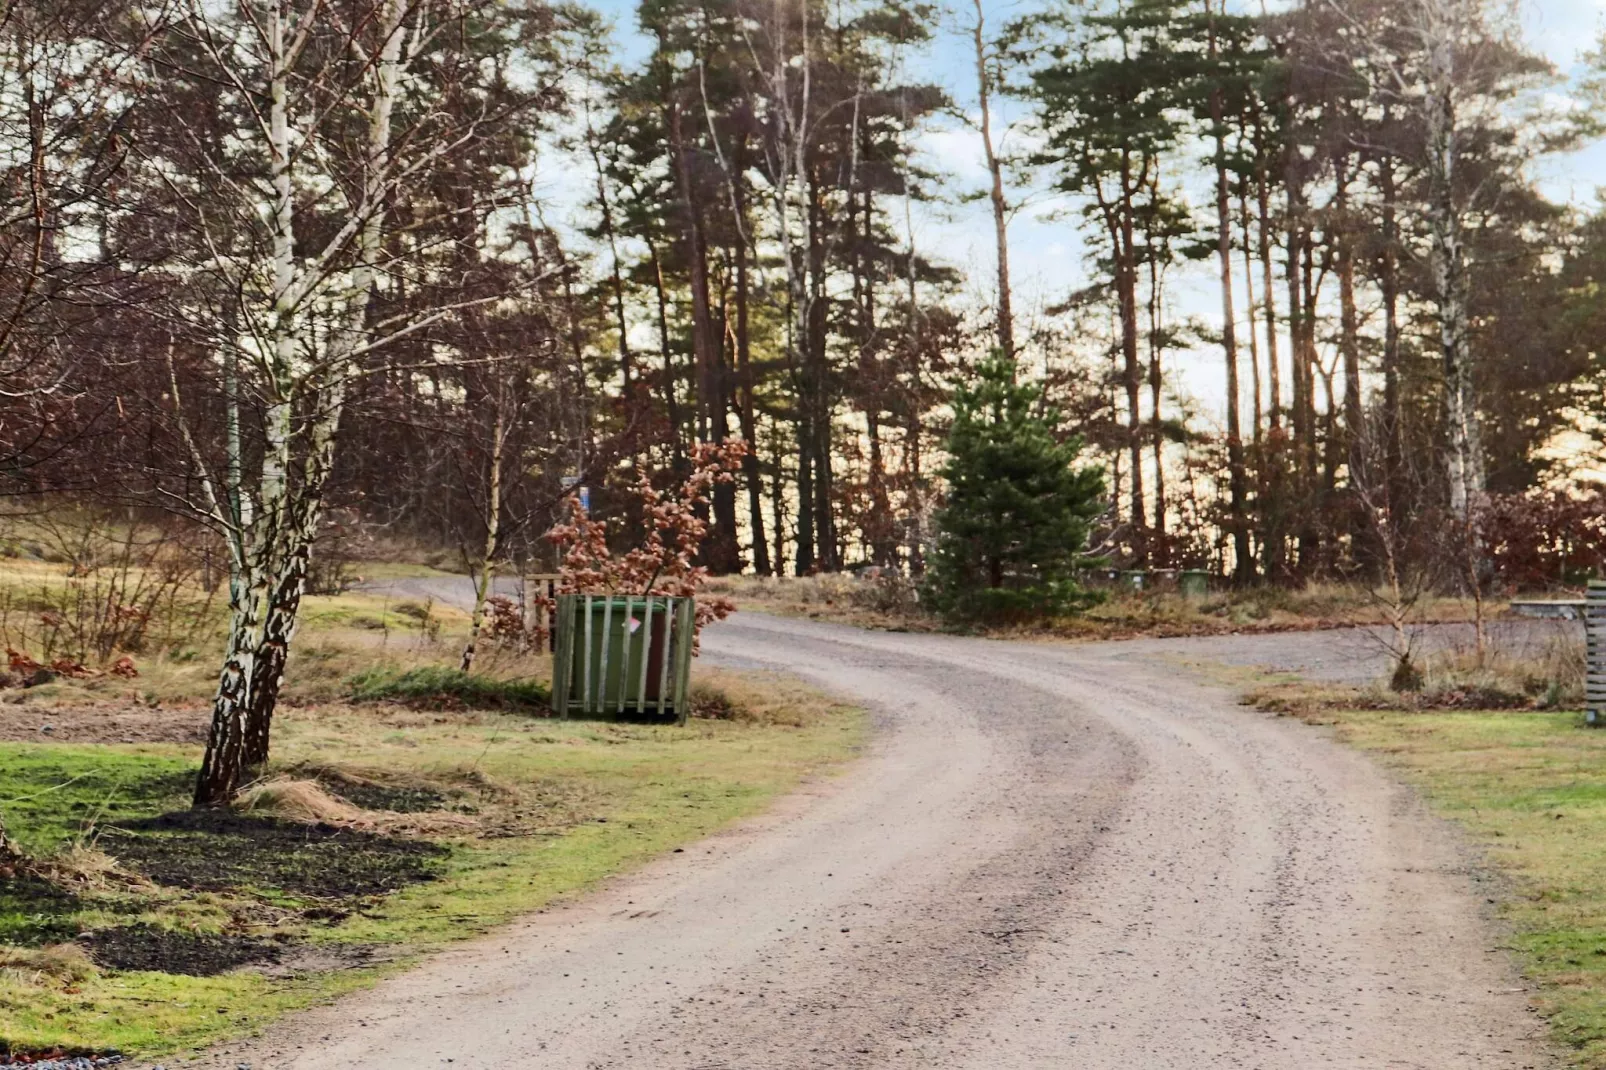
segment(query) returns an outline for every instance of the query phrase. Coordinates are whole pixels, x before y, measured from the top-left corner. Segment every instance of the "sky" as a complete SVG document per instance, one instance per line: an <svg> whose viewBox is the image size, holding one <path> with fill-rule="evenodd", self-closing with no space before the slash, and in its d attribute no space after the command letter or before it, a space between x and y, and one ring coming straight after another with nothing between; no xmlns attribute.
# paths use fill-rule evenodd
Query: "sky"
<svg viewBox="0 0 1606 1070"><path fill-rule="evenodd" d="M1018 322L1087 284L1090 278L1074 205L1036 189L1012 190L1022 205L1010 226L1010 252L1015 309ZM958 203L922 208L914 222L916 248L966 272L965 297L980 304L992 301L994 282L994 237L989 205L984 199ZM1549 59L1563 76L1577 73L1582 54L1593 49L1606 25L1606 0L1519 0L1519 13L1528 46ZM911 77L940 83L959 107L975 116L974 54L969 36L973 7L949 2L941 31L922 54L910 58ZM956 193L982 191L988 183L980 141L974 130L955 120L926 132L918 143L924 164L950 176L947 186ZM1606 187L1606 141L1573 153L1534 162L1532 174L1550 198L1588 210L1596 205L1599 187ZM1225 396L1219 351L1203 349L1173 356L1173 389L1194 405L1205 422L1220 425ZM1220 323L1220 300L1211 265L1198 265L1173 273L1169 300L1174 314ZM577 222L591 188L584 170L558 162L546 168L536 194L550 201L563 222ZM635 28L635 0L588 0L614 22L619 61L626 64L646 54L647 44ZM1002 148L1007 151L1011 125L1026 115L1022 103L1006 99L994 101L993 130L1004 131ZM1004 4L987 3L988 26L995 28L1038 4L1031 0L1014 0Z"/></svg>

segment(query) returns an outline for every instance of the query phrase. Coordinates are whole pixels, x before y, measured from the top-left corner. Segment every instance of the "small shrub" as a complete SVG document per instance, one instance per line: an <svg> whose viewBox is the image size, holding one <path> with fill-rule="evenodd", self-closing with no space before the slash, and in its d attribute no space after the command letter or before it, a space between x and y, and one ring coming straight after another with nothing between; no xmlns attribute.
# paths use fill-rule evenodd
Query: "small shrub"
<svg viewBox="0 0 1606 1070"><path fill-rule="evenodd" d="M456 706L473 708L518 710L544 713L550 711L551 689L542 682L531 680L503 680L439 666L426 666L403 671L391 669L373 669L358 674L349 679L349 696L359 702L394 702L418 706Z"/></svg>
<svg viewBox="0 0 1606 1070"><path fill-rule="evenodd" d="M426 604L410 601L403 601L392 607L395 613L421 623L430 619L433 612L432 606Z"/></svg>
<svg viewBox="0 0 1606 1070"><path fill-rule="evenodd" d="M892 615L909 615L921 611L918 585L905 576L893 571L880 570L871 575L865 576L848 589L848 598L855 606L878 613Z"/></svg>
<svg viewBox="0 0 1606 1070"><path fill-rule="evenodd" d="M1424 683L1423 676L1410 657L1402 657L1397 660L1389 682L1390 690L1397 692L1421 692Z"/></svg>

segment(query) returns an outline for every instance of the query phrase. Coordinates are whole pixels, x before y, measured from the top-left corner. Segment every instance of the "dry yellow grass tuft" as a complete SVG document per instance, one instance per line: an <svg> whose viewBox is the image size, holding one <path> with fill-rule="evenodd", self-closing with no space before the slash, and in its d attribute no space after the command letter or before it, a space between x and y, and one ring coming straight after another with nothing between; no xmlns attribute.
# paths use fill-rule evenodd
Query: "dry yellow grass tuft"
<svg viewBox="0 0 1606 1070"><path fill-rule="evenodd" d="M450 835L471 832L479 828L481 822L472 815L442 811L408 812L363 809L328 791L319 780L278 777L252 785L237 797L234 807L244 813L306 823L316 823L415 836ZM338 774L347 784L377 786L376 782L347 771Z"/></svg>
<svg viewBox="0 0 1606 1070"><path fill-rule="evenodd" d="M1295 588L1267 585L1238 590L1218 589L1205 598L1187 598L1172 585L1141 591L1101 585L1106 600L1081 614L1014 625L994 625L980 629L1001 638L1044 636L1093 640L1143 636L1160 637L1303 630L1386 622L1385 606L1376 592L1355 584L1314 582ZM742 576L714 578L707 589L731 599L742 609L892 630L940 631L945 623L922 608L915 583L896 574L867 570L860 574L845 573L793 578ZM1472 604L1463 598L1435 596L1423 599L1414 612L1423 621L1470 621Z"/></svg>
<svg viewBox="0 0 1606 1070"><path fill-rule="evenodd" d="M0 983L10 982L36 986L51 985L71 986L81 983L97 975L98 971L84 950L75 944L57 944L38 949L29 949L0 945Z"/></svg>
<svg viewBox="0 0 1606 1070"><path fill-rule="evenodd" d="M250 786L234 801L235 808L247 814L279 817L287 820L356 826L371 823L371 814L330 794L316 780L275 778Z"/></svg>
<svg viewBox="0 0 1606 1070"><path fill-rule="evenodd" d="M1582 637L1552 638L1538 644L1519 641L1491 644L1481 656L1468 648L1431 652L1418 662L1419 687L1396 691L1381 680L1365 686L1351 686L1296 679L1274 679L1251 688L1244 700L1258 708L1319 723L1331 723L1335 711L1354 710L1416 712L1443 710L1567 710L1581 707L1584 697L1585 652Z"/></svg>
<svg viewBox="0 0 1606 1070"><path fill-rule="evenodd" d="M818 691L797 678L778 673L756 672L737 673L700 665L694 669L690 689L693 716L748 724L803 728L815 723L828 713L848 708L848 704L831 702Z"/></svg>

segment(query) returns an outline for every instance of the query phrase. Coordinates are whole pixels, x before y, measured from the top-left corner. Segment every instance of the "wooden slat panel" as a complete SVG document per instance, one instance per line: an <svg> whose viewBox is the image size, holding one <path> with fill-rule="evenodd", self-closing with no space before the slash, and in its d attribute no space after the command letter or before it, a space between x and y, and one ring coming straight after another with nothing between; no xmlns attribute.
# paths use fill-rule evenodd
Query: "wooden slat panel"
<svg viewBox="0 0 1606 1070"><path fill-rule="evenodd" d="M652 661L652 602L657 601L648 593L646 598L640 600L644 603L641 613L641 682L636 690L636 709L640 713L647 713L647 669Z"/></svg>
<svg viewBox="0 0 1606 1070"><path fill-rule="evenodd" d="M618 667L618 684L614 711L616 717L624 712L628 689L629 668L633 637L629 624L632 617L633 597L626 594L623 605L623 617L620 628L622 634L620 663Z"/></svg>
<svg viewBox="0 0 1606 1070"><path fill-rule="evenodd" d="M1599 726L1606 722L1606 579L1589 581L1583 615L1586 638L1587 663L1585 704L1586 708L1586 722L1592 726Z"/></svg>
<svg viewBox="0 0 1606 1070"><path fill-rule="evenodd" d="M581 703L582 712L589 711L591 704L593 669L593 595L584 595L583 615L584 619L583 632L584 640Z"/></svg>
<svg viewBox="0 0 1606 1070"><path fill-rule="evenodd" d="M573 667L576 595L563 595L558 598L553 617L554 636L553 703L555 711L561 718L568 718L570 700L573 683Z"/></svg>
<svg viewBox="0 0 1606 1070"><path fill-rule="evenodd" d="M663 656L660 669L659 695L657 712L660 717L665 713L670 697L671 666L675 659L676 629L677 616L675 609L678 599L669 596L666 600L665 613L665 640Z"/></svg>
<svg viewBox="0 0 1606 1070"><path fill-rule="evenodd" d="M689 716L689 699L688 692L690 663L693 649L695 633L695 608L693 598L682 599L679 615L682 619L684 637L677 664L676 697L677 724L685 725Z"/></svg>

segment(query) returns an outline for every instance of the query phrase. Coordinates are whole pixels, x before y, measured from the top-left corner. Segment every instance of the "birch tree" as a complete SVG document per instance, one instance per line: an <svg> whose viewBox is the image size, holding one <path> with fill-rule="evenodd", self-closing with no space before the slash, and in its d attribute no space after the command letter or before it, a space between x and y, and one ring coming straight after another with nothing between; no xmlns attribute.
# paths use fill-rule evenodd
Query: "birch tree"
<svg viewBox="0 0 1606 1070"><path fill-rule="evenodd" d="M1452 512L1464 525L1486 492L1485 456L1477 395L1477 359L1471 348L1471 291L1475 266L1468 248L1480 221L1495 210L1525 162L1544 148L1544 124L1518 115L1518 97L1548 73L1548 66L1522 50L1515 7L1502 0L1415 0L1371 9L1331 1L1362 46L1362 60L1374 75L1377 97L1390 111L1409 117L1416 138L1398 148L1421 173L1421 191L1408 206L1415 209L1442 373L1448 499Z"/></svg>
<svg viewBox="0 0 1606 1070"><path fill-rule="evenodd" d="M223 139L176 108L164 115L175 131L164 145L173 155L147 161L170 195L170 207L190 244L179 299L217 315L206 337L219 376L224 429L216 451L205 447L169 355L172 408L200 495L189 504L221 533L228 548L230 622L206 752L195 795L196 805L219 805L231 798L247 769L266 760L274 705L295 628L348 390L381 350L500 295L457 295L395 309L377 300L390 279L419 266L417 244L387 231L389 207L425 183L448 156L475 148L505 116L467 94L425 92L422 68L442 31L481 14L475 6L386 0L341 7L324 0L262 0L225 11L191 0L162 59L172 70L221 86ZM480 204L450 206L473 217Z"/></svg>

